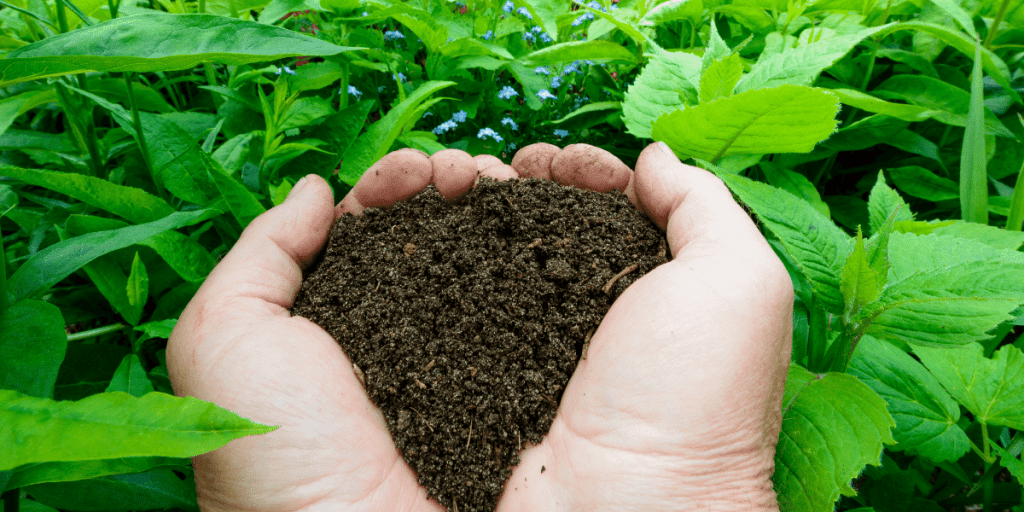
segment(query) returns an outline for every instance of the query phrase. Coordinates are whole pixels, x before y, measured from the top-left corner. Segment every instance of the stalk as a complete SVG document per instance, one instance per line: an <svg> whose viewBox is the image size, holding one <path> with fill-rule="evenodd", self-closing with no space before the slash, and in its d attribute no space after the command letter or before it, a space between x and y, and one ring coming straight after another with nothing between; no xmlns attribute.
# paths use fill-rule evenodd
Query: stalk
<svg viewBox="0 0 1024 512"><path fill-rule="evenodd" d="M124 329L125 324L121 323L118 323L72 334L67 335L67 341L77 341L115 332Z"/></svg>
<svg viewBox="0 0 1024 512"><path fill-rule="evenodd" d="M8 302L6 279L6 259L2 236L0 232L0 315L2 315L9 305Z"/></svg>
<svg viewBox="0 0 1024 512"><path fill-rule="evenodd" d="M117 18L119 3L115 3L114 0L107 0L108 4L108 8L110 13L111 19L115 19Z"/></svg>
<svg viewBox="0 0 1024 512"><path fill-rule="evenodd" d="M985 479L983 483L983 511L988 512L993 510L994 480L994 475L988 473L993 463L990 453L990 445L989 440L988 427L985 422L980 422L982 432L984 457Z"/></svg>
<svg viewBox="0 0 1024 512"><path fill-rule="evenodd" d="M1009 6L1009 0L1003 0L1000 7L983 44L986 49L991 49L991 45Z"/></svg>
<svg viewBox="0 0 1024 512"><path fill-rule="evenodd" d="M124 74L129 101L133 119L133 123L143 160L161 198L166 199L162 182L153 166L148 146L142 126L138 107L134 93L132 81L130 72Z"/></svg>
<svg viewBox="0 0 1024 512"><path fill-rule="evenodd" d="M58 22L58 26L61 33L65 33L69 31L69 27L66 15L65 9L65 5L64 0L56 0L56 6Z"/></svg>
<svg viewBox="0 0 1024 512"><path fill-rule="evenodd" d="M816 300L812 298L812 303L808 309L809 317L809 328L807 350L809 370L818 371L823 370L822 365L825 354L825 345L827 342L827 313L819 307Z"/></svg>

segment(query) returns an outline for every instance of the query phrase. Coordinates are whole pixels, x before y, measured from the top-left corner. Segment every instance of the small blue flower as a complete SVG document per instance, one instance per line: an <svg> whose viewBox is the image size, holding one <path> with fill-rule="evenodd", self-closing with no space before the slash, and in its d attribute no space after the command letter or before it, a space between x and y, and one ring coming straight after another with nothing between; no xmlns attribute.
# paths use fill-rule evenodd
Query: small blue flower
<svg viewBox="0 0 1024 512"><path fill-rule="evenodd" d="M592 65L596 64L592 61L588 59L586 60L584 60L583 63L587 65Z"/></svg>
<svg viewBox="0 0 1024 512"><path fill-rule="evenodd" d="M514 4L512 0L507 0L504 4L502 8L503 11L509 13L513 12L514 8Z"/></svg>
<svg viewBox="0 0 1024 512"><path fill-rule="evenodd" d="M459 123L464 123L467 119L467 114L464 110L460 110L452 115L452 121Z"/></svg>
<svg viewBox="0 0 1024 512"><path fill-rule="evenodd" d="M537 40L536 39L535 35L529 32L525 32L522 35L522 39L525 41L530 42L534 42Z"/></svg>
<svg viewBox="0 0 1024 512"><path fill-rule="evenodd" d="M543 33L543 28L540 26L533 26L530 31L535 34L540 34L542 31Z"/></svg>
<svg viewBox="0 0 1024 512"><path fill-rule="evenodd" d="M514 97L518 96L518 92L514 88L510 86L504 86L498 93L498 99L508 100Z"/></svg>
<svg viewBox="0 0 1024 512"><path fill-rule="evenodd" d="M483 34L482 38L486 40L490 40L493 36L493 32L490 30L489 30L484 34Z"/></svg>
<svg viewBox="0 0 1024 512"><path fill-rule="evenodd" d="M603 11L605 10L603 6L598 2L596 0L592 0L585 5L590 8L596 10Z"/></svg>
<svg viewBox="0 0 1024 512"><path fill-rule="evenodd" d="M506 150L511 151L512 151L516 150L517 146L515 143L511 142L507 142L506 145Z"/></svg>
<svg viewBox="0 0 1024 512"><path fill-rule="evenodd" d="M504 139L496 132L490 128L484 128L479 131L477 137L482 140L486 140L487 137L492 137L496 142L500 142Z"/></svg>
<svg viewBox="0 0 1024 512"><path fill-rule="evenodd" d="M576 72L579 70L578 61L576 61L565 67L562 72L563 76L571 74Z"/></svg>
<svg viewBox="0 0 1024 512"><path fill-rule="evenodd" d="M557 129L553 131L553 135L559 138L563 138L569 136L569 132L567 130L561 129Z"/></svg>
<svg viewBox="0 0 1024 512"><path fill-rule="evenodd" d="M524 7L520 7L517 11L519 14L525 17L529 20L532 20L533 18L529 11L529 10Z"/></svg>
<svg viewBox="0 0 1024 512"><path fill-rule="evenodd" d="M551 82L551 88L556 89L562 85L562 81L561 77L556 75L556 76L552 77Z"/></svg>
<svg viewBox="0 0 1024 512"><path fill-rule="evenodd" d="M365 10L362 14L363 17L367 17L368 16L368 12L365 12Z"/></svg>
<svg viewBox="0 0 1024 512"><path fill-rule="evenodd" d="M557 99L557 96L556 96L546 89L542 89L537 93L538 99L539 97L542 101L548 99Z"/></svg>
<svg viewBox="0 0 1024 512"><path fill-rule="evenodd" d="M550 70L546 67L541 66L543 67L537 67L535 70L535 74L551 75L550 74Z"/></svg>
<svg viewBox="0 0 1024 512"><path fill-rule="evenodd" d="M425 112L424 113L422 116L423 117L433 116L433 113L429 111Z"/></svg>
<svg viewBox="0 0 1024 512"><path fill-rule="evenodd" d="M383 35L385 41L391 41L406 38L402 32L396 30L394 31L386 31Z"/></svg>
<svg viewBox="0 0 1024 512"><path fill-rule="evenodd" d="M378 93L382 93L386 90L386 86L379 86L377 89Z"/></svg>
<svg viewBox="0 0 1024 512"><path fill-rule="evenodd" d="M539 37L542 42L549 43L553 41L553 39L545 32L541 33Z"/></svg>
<svg viewBox="0 0 1024 512"><path fill-rule="evenodd" d="M407 81L406 76L402 73L392 74L394 80L401 82L403 81Z"/></svg>
<svg viewBox="0 0 1024 512"><path fill-rule="evenodd" d="M282 73L283 72L291 75L295 75L296 73L295 71L286 66L285 66L278 68L276 72L277 75L281 75Z"/></svg>
<svg viewBox="0 0 1024 512"><path fill-rule="evenodd" d="M506 117L501 120L502 125L507 127L513 131L517 131L518 127L514 120L508 117Z"/></svg>
<svg viewBox="0 0 1024 512"><path fill-rule="evenodd" d="M457 124L454 122L449 120L439 125L434 129L432 131L435 135L439 135L453 129L457 128Z"/></svg>
<svg viewBox="0 0 1024 512"><path fill-rule="evenodd" d="M348 94L355 96L358 99L362 94L358 89L351 85L349 85L347 89Z"/></svg>

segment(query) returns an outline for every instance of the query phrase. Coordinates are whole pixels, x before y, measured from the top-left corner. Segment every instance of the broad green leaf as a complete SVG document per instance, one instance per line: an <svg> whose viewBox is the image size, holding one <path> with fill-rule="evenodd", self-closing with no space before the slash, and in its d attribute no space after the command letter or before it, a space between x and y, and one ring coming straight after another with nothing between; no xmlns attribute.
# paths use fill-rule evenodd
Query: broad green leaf
<svg viewBox="0 0 1024 512"><path fill-rule="evenodd" d="M578 0L576 0L577 5L582 6L577 12L588 12L601 19L599 22L605 22L620 30L634 40L642 52L647 46L660 48L656 41L639 30L636 26L636 16L635 11L627 8L620 9L610 12L605 12L587 7L585 3ZM594 40L605 35L600 34L596 27L592 25L588 32L588 40Z"/></svg>
<svg viewBox="0 0 1024 512"><path fill-rule="evenodd" d="M203 280L212 270L215 264L215 260L208 250L194 240L183 234L175 231L166 231L141 241L136 244L151 248L183 279L190 282L198 282ZM99 231L104 231L128 227L127 223L112 219L82 215L73 215L68 218L66 225L69 232L76 236Z"/></svg>
<svg viewBox="0 0 1024 512"><path fill-rule="evenodd" d="M835 314L842 314L844 301L840 286L842 271L841 263L852 250L850 237L810 205L787 192L737 175L718 175L740 200L752 209L762 223L780 239L787 252L797 264L801 271L811 284L816 294L825 309Z"/></svg>
<svg viewBox="0 0 1024 512"><path fill-rule="evenodd" d="M451 41L439 48L438 53L446 57L454 59L459 57L470 56L483 56L496 57L503 61L514 60L514 56L501 46L488 43L477 39L464 38Z"/></svg>
<svg viewBox="0 0 1024 512"><path fill-rule="evenodd" d="M127 458L71 462L54 462L35 464L20 467L13 472L13 477L8 484L8 488L18 488L40 483L65 482L83 480L105 476L143 472L159 468L176 469L181 470L188 467L190 463L189 459L162 457L131 457Z"/></svg>
<svg viewBox="0 0 1024 512"><path fill-rule="evenodd" d="M737 82L743 74L743 64L739 54L734 54L714 62L702 73L700 81L699 100L700 104L709 103L721 98L726 98L732 95Z"/></svg>
<svg viewBox="0 0 1024 512"><path fill-rule="evenodd" d="M960 194L961 218L966 221L988 225L988 183L985 132L985 115L988 111L984 103L981 60L981 45L978 43L972 74L970 101L960 159ZM1010 137L1014 135L1008 130Z"/></svg>
<svg viewBox="0 0 1024 512"><path fill-rule="evenodd" d="M629 133L639 138L651 138L651 126L658 118L679 108L698 104L698 83L701 70L701 59L692 54L677 52L663 52L655 55L642 70L639 76L626 92L623 104L623 119Z"/></svg>
<svg viewBox="0 0 1024 512"><path fill-rule="evenodd" d="M144 456L190 457L216 449L233 439L272 431L276 428L256 424L216 405L189 397L176 397L160 393L151 393L139 398L121 392L97 394L75 402L62 402L26 396L10 390L0 390L0 439L7 448L0 453L0 469L11 469L25 464L62 461L81 461ZM31 437L32 443L15 441Z"/></svg>
<svg viewBox="0 0 1024 512"><path fill-rule="evenodd" d="M936 144L913 131L909 130L909 122L884 115L878 114L857 121L841 129L823 144L824 147L838 151L853 151L867 148L880 144L886 144L914 154L920 155L934 160L941 166L943 165Z"/></svg>
<svg viewBox="0 0 1024 512"><path fill-rule="evenodd" d="M66 133L54 134L28 130L12 129L7 130L0 138L0 149L11 149L40 150L61 153L76 154L78 150L68 137Z"/></svg>
<svg viewBox="0 0 1024 512"><path fill-rule="evenodd" d="M365 170L390 151L391 146L406 125L411 121L419 106L435 92L456 84L452 82L430 81L422 84L402 102L393 108L382 118L367 129L345 153L338 174L340 180L353 186Z"/></svg>
<svg viewBox="0 0 1024 512"><path fill-rule="evenodd" d="M701 58L702 64L702 71L707 69L711 63L724 58L734 52L732 50L719 34L716 21L712 18L709 23L708 38L707 45Z"/></svg>
<svg viewBox="0 0 1024 512"><path fill-rule="evenodd" d="M879 292L877 280L877 272L872 266L865 251L863 238L860 230L858 230L853 251L847 259L842 271L842 277L840 286L845 302L844 313L848 315L856 314L862 306L876 299Z"/></svg>
<svg viewBox="0 0 1024 512"><path fill-rule="evenodd" d="M971 448L966 434L957 423L960 418L960 408L941 385L920 363L898 348L889 343L881 342L870 336L864 335L859 342L849 366L848 373L858 378L885 400L896 424L893 434L897 444L889 449L923 455L935 462L956 461Z"/></svg>
<svg viewBox="0 0 1024 512"><path fill-rule="evenodd" d="M1024 352L1010 344L996 351L991 359L984 357L984 348L979 344L970 344L963 347L941 348L914 347L914 352L951 395L974 415L976 420L988 425L1002 425L1018 430L1024 429Z"/></svg>
<svg viewBox="0 0 1024 512"><path fill-rule="evenodd" d="M507 68L515 78L523 87L523 100L530 109L535 110L539 110L544 107L543 101L536 96L541 91L549 88L549 83L544 75L537 75L535 67L528 67L519 61L515 61L507 64Z"/></svg>
<svg viewBox="0 0 1024 512"><path fill-rule="evenodd" d="M954 0L931 0L931 3L938 7L954 20L972 39L978 39L979 35L976 30L973 23L971 14L964 10L960 3Z"/></svg>
<svg viewBox="0 0 1024 512"><path fill-rule="evenodd" d="M923 106L889 102L859 91L851 89L827 89L837 96L843 104L869 112L888 116L908 122L917 122L927 120L940 112Z"/></svg>
<svg viewBox="0 0 1024 512"><path fill-rule="evenodd" d="M190 478L182 480L170 469L160 469L142 473L115 475L80 481L39 484L25 489L39 502L64 510L85 511L122 511L179 508L190 510L198 510L194 481Z"/></svg>
<svg viewBox="0 0 1024 512"><path fill-rule="evenodd" d="M771 56L756 63L748 74L744 75L736 86L736 93L752 90L774 87L784 84L803 85L810 85L824 69L828 68L852 50L859 42L889 26L884 26L864 30L855 34L838 36L788 49L779 54Z"/></svg>
<svg viewBox="0 0 1024 512"><path fill-rule="evenodd" d="M931 201L940 201L952 199L959 197L958 185L954 181L938 176L931 171L919 166L907 166L889 169L890 176L895 186L908 195Z"/></svg>
<svg viewBox="0 0 1024 512"><path fill-rule="evenodd" d="M565 62L581 60L590 60L597 63L603 63L617 61L636 63L639 57L618 44L607 41L572 41L558 44L537 50L520 59L534 66L543 66Z"/></svg>
<svg viewBox="0 0 1024 512"><path fill-rule="evenodd" d="M118 391L127 393L135 397L141 397L146 394L155 391L138 356L134 354L129 354L122 360L105 391L107 393Z"/></svg>
<svg viewBox="0 0 1024 512"><path fill-rule="evenodd" d="M64 320L58 307L45 302L34 300L24 300L10 306L0 314L0 388L18 391L27 395L45 398L52 398L59 368L65 357L67 338L64 328Z"/></svg>
<svg viewBox="0 0 1024 512"><path fill-rule="evenodd" d="M45 170L27 169L3 165L0 169L0 176L6 176L60 193L136 223L151 222L170 215L175 210L163 200L140 189L115 184L103 179L72 173Z"/></svg>
<svg viewBox="0 0 1024 512"><path fill-rule="evenodd" d="M900 207L896 222L912 220L913 216L910 209L896 191L891 188L886 184L883 174L880 170L877 180L870 193L868 204L869 224L872 233L876 233L891 213Z"/></svg>
<svg viewBox="0 0 1024 512"><path fill-rule="evenodd" d="M281 174L286 175L315 173L326 179L332 175L342 160L342 157L361 131L374 102L370 101L363 101L354 104L324 119L309 130L310 135L325 142L331 153L313 152L305 154L302 158L293 160L282 169Z"/></svg>
<svg viewBox="0 0 1024 512"><path fill-rule="evenodd" d="M790 85L784 85L769 89L751 90L711 103L674 111L657 119L652 127L652 137L658 141L665 141L679 156L691 156L713 162L723 156L734 154L805 153L813 150L815 145L835 132L839 103L836 97L821 89Z"/></svg>
<svg viewBox="0 0 1024 512"><path fill-rule="evenodd" d="M149 277L144 264L136 251L127 280L125 289L129 305L134 308L138 312L137 316L140 317L149 295Z"/></svg>
<svg viewBox="0 0 1024 512"><path fill-rule="evenodd" d="M962 127L967 126L972 96L958 87L940 80L921 75L898 75L890 78L872 90L872 94L878 97L907 101L911 104L928 110L931 118L942 123ZM979 109L983 125L982 132L1003 137L1013 138L1014 134L987 108Z"/></svg>
<svg viewBox="0 0 1024 512"><path fill-rule="evenodd" d="M33 90L9 96L0 101L0 135L4 134L18 117L26 113L31 109L48 102L55 101L56 97L54 91L50 90Z"/></svg>
<svg viewBox="0 0 1024 512"><path fill-rule="evenodd" d="M250 222L266 210L248 189L225 171L217 161L204 153L202 157L206 166L206 170L231 212L242 228L246 227Z"/></svg>
<svg viewBox="0 0 1024 512"><path fill-rule="evenodd" d="M697 23L702 15L704 10L702 0L670 0L659 4L646 13L640 20L639 24L642 26L657 26L671 21L680 20L686 20L693 24Z"/></svg>
<svg viewBox="0 0 1024 512"><path fill-rule="evenodd" d="M822 201L815 186L802 174L784 168L771 162L760 162L760 168L765 175L769 184L775 187L785 190L807 202L826 218L830 218L830 212L827 204Z"/></svg>
<svg viewBox="0 0 1024 512"><path fill-rule="evenodd" d="M146 72L190 69L204 62L216 62L228 65L240 65L302 55L324 57L354 50L281 28L209 14L143 14L120 18L45 39L10 52L5 59L0 60L0 87L35 79L87 72Z"/></svg>
<svg viewBox="0 0 1024 512"><path fill-rule="evenodd" d="M258 140L266 135L263 130L254 131L237 135L227 140L213 152L212 157L224 168L227 173L233 175L238 172L249 158L253 141Z"/></svg>
<svg viewBox="0 0 1024 512"><path fill-rule="evenodd" d="M1000 457L1000 464L1009 471L1012 476L1017 480L1018 484L1024 486L1024 462L998 445L994 439L989 439L990 443Z"/></svg>
<svg viewBox="0 0 1024 512"><path fill-rule="evenodd" d="M866 332L880 339L890 339L915 345L946 347L965 344L989 338L988 332L1012 317L1011 312L1024 302L1024 262L1014 263L995 261L971 261L951 267L945 267L929 272L917 273L888 285L881 293L878 300L865 306L854 321L869 325ZM891 249L894 275L898 275L901 256Z"/></svg>
<svg viewBox="0 0 1024 512"><path fill-rule="evenodd" d="M772 480L779 499L779 508L784 512L830 512L841 495L853 496L857 493L849 484L867 464L878 465L883 445L894 443L890 430L895 424L886 407L886 402L867 386L850 375L835 373L815 375L794 364L790 368L787 378L782 421L782 429L776 451L776 469Z"/></svg>
<svg viewBox="0 0 1024 512"><path fill-rule="evenodd" d="M894 280L903 280L915 274L934 271L939 269L958 266L968 262L980 261L991 262L1024 263L1024 255L1014 250L997 249L979 240L937 234L938 228L926 235L910 233L893 233L890 240L889 249L892 264L891 273Z"/></svg>
<svg viewBox="0 0 1024 512"><path fill-rule="evenodd" d="M91 233L56 243L40 251L27 260L8 281L8 302L12 304L24 299L33 297L49 288L89 262L105 254L140 242L160 233L198 223L220 214L216 209L202 209L188 212L177 212L157 221L113 230Z"/></svg>
<svg viewBox="0 0 1024 512"><path fill-rule="evenodd" d="M1020 232L1010 231L993 226L963 221L956 221L947 225L936 227L932 232L938 235L944 235L977 240L997 249L1004 249L1017 250L1024 242L1024 233Z"/></svg>

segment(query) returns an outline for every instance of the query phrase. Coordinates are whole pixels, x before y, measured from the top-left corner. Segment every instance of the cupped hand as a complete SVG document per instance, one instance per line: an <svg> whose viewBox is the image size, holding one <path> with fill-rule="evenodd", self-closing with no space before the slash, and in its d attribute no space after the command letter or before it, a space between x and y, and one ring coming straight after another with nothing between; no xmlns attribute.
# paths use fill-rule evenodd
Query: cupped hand
<svg viewBox="0 0 1024 512"><path fill-rule="evenodd" d="M785 375L790 353L792 289L787 273L757 229L717 177L681 163L666 147L654 143L642 152L635 173L600 149L578 144L562 150L544 143L521 149L510 168L496 159L447 150L430 157L409 149L391 153L370 169L340 204L333 208L329 185L312 175L295 186L286 202L257 218L207 279L178 322L168 346L168 370L176 393L209 400L260 423L282 426L269 434L239 439L193 460L202 510L325 510L438 511L393 445L382 417L367 397L337 343L319 327L288 312L301 284L302 271L323 247L335 217L408 199L432 182L443 196L454 200L470 190L480 174L497 178L536 177L599 191L620 190L667 235L673 259L636 281L617 299L592 338L587 358L581 361L566 390L549 434L541 444L528 448L506 487L499 511L590 510L776 510L771 481Z"/></svg>

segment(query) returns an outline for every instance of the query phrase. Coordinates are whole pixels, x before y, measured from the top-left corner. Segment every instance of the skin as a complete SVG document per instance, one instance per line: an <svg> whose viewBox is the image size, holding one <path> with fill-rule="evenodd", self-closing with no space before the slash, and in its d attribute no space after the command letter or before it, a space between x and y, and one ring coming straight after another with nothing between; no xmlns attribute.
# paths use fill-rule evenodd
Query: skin
<svg viewBox="0 0 1024 512"><path fill-rule="evenodd" d="M793 291L786 269L722 183L708 172L681 164L667 149L655 143L644 150L624 190L632 202L666 232L674 258L631 285L613 304L570 382L548 436L540 445L528 447L507 485L498 511L708 510L773 511L778 509L771 481L774 453L781 422L780 405L790 354ZM176 393L214 402L252 420L281 427L268 434L243 438L193 460L200 503L203 511L438 511L393 445L382 418L357 381L349 360L330 336L310 321L287 312L301 284L302 272L323 246L336 215L407 198L438 178L430 157L410 150L385 156L335 209L328 184L314 175L294 187L287 201L256 219L208 278L179 320L168 344L168 369ZM550 174L594 185L593 178L555 168ZM471 183L477 173L449 167L452 175ZM619 182L596 184L603 189L618 188ZM618 171L605 174L620 180Z"/></svg>

